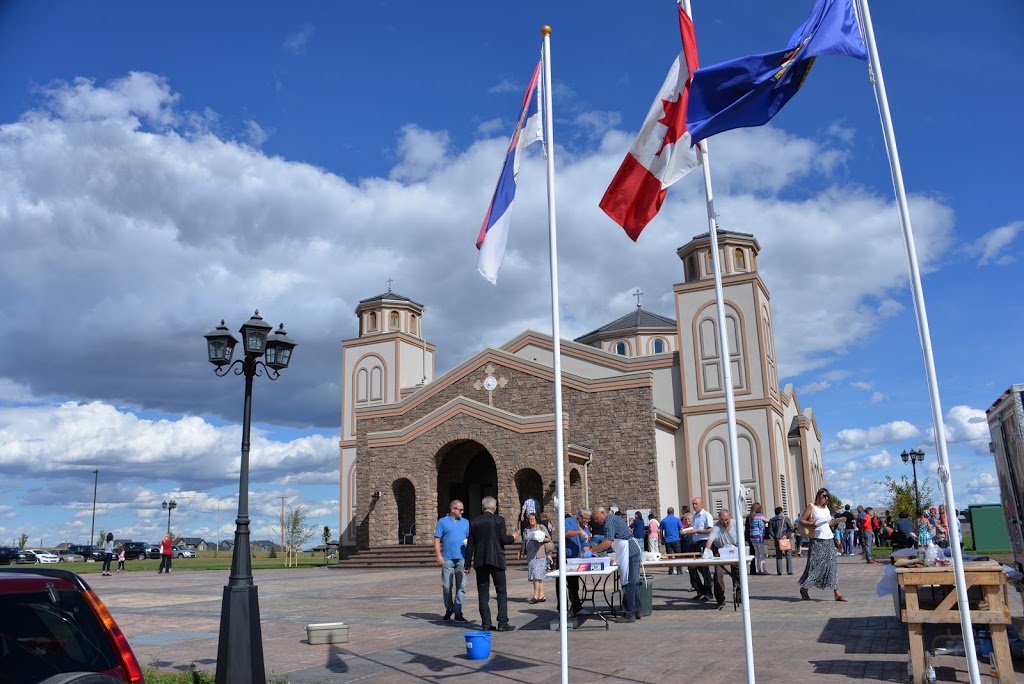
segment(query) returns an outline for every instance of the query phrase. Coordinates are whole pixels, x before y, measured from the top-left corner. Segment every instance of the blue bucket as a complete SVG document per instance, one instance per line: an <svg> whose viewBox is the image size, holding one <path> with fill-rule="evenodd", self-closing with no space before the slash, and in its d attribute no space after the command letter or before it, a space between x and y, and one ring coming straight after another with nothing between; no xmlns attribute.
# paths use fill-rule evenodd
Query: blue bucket
<svg viewBox="0 0 1024 684"><path fill-rule="evenodd" d="M491 638L491 633L485 631L465 632L467 655L470 660L482 660L488 658L490 654Z"/></svg>

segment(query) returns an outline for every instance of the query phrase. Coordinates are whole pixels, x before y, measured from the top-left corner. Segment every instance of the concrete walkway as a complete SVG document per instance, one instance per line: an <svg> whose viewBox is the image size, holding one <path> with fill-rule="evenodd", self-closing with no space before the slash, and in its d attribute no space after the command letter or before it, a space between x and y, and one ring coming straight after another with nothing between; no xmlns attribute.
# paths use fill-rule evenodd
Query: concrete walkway
<svg viewBox="0 0 1024 684"><path fill-rule="evenodd" d="M267 674L288 682L438 682L460 677L470 682L560 682L558 634L547 628L555 614L554 583L547 583L548 602L529 605L530 588L522 571L512 571L509 585L511 621L517 631L492 634L492 656L484 661L467 660L463 633L480 625L459 626L441 621L440 571L419 569L384 571L374 570L283 569L257 571ZM859 680L906 682L907 630L894 616L891 598L876 596L876 586L884 565L869 566L854 558L840 558L841 589L851 602L836 603L830 592L812 591L813 602L800 601L796 581L806 559L795 559L795 576L751 576L751 609L757 682L819 683ZM728 604L724 610L693 601L687 576L668 576L663 569L654 578L654 615L634 624L597 628L594 619L569 634L571 682L652 682L687 681L735 683L746 681L741 614ZM163 670L215 669L222 589L228 573L217 571L188 571L184 560L171 575L140 573L88 578L125 632L142 666ZM349 644L313 647L305 643L305 624L338 621L352 625ZM937 658L939 681L968 682L965 659L950 656ZM477 619L475 584L468 587L465 616ZM1021 615L1020 599L1011 592L1012 614Z"/></svg>

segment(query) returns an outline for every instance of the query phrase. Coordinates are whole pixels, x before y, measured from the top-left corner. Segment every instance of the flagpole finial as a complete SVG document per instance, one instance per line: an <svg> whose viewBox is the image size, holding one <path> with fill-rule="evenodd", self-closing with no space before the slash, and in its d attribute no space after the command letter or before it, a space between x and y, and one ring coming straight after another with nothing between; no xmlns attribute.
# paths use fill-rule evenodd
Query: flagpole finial
<svg viewBox="0 0 1024 684"><path fill-rule="evenodd" d="M550 36L552 32L552 28L548 25L543 25L541 28L541 34L545 36Z"/></svg>

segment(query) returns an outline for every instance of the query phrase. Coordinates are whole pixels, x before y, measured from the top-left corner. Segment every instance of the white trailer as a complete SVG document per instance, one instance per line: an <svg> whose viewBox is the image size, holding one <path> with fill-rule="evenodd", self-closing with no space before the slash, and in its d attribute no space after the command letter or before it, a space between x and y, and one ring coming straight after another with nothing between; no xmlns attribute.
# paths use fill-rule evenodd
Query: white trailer
<svg viewBox="0 0 1024 684"><path fill-rule="evenodd" d="M1002 502L1016 567L1024 573L1024 384L1015 384L1005 391L986 412L991 438L989 448L994 456Z"/></svg>

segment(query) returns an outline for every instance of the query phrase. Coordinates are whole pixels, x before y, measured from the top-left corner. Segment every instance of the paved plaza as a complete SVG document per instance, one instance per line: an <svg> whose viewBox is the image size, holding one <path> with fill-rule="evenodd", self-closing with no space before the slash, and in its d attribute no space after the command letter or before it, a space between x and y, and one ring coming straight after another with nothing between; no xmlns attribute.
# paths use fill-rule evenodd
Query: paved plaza
<svg viewBox="0 0 1024 684"><path fill-rule="evenodd" d="M491 658L483 661L467 660L463 633L475 627L442 622L439 569L371 570L285 569L257 571L267 673L288 682L440 682L460 678L468 682L560 682L558 633L548 628L555 614L554 583L547 583L548 602L536 605L527 603L531 592L523 570L510 571L510 618L517 631L493 634ZM876 596L876 585L884 565L869 566L853 558L839 558L841 589L851 602L836 603L829 592L812 590L813 602L800 601L796 581L805 559L794 559L796 576L751 576L751 607L757 682L820 683L860 680L906 682L908 642L905 626L894 617L892 598ZM662 569L654 577L654 615L634 624L601 629L593 619L569 634L571 682L654 682L687 681L737 683L745 681L741 612L693 602L687 576L670 576ZM187 570L187 561L181 561L172 574L138 573L88 578L126 634L142 665L160 670L214 670L222 591L228 572ZM309 646L305 641L305 624L339 621L351 625L350 642L341 645ZM964 657L940 656L936 663L939 681L968 682ZM471 574L465 613L470 620L477 618L475 585ZM1020 598L1011 591L1011 614L1021 616Z"/></svg>

